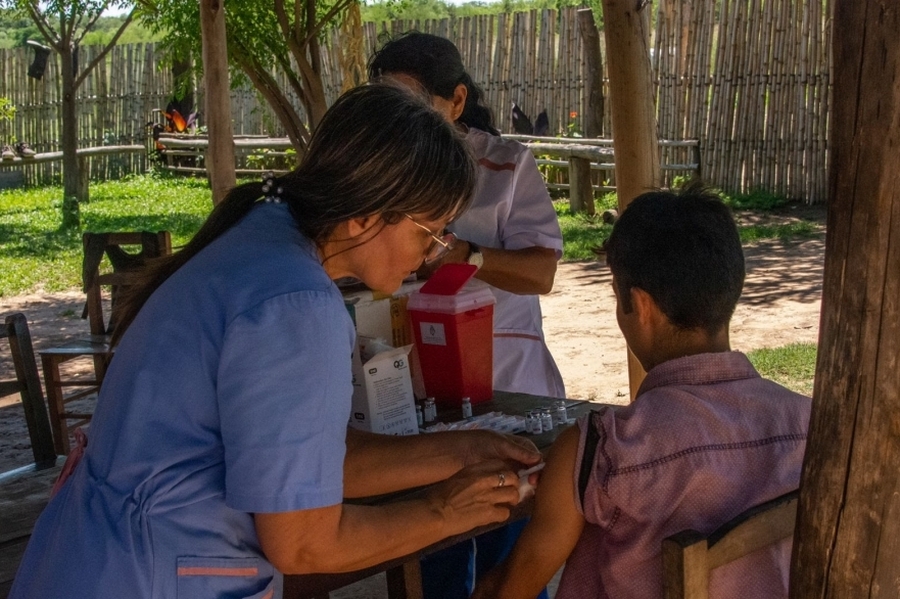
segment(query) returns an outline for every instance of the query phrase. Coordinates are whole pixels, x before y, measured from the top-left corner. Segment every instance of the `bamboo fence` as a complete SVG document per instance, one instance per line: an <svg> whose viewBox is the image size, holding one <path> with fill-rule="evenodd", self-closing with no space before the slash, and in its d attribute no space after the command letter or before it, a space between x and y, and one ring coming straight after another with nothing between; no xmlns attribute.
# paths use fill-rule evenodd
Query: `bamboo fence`
<svg viewBox="0 0 900 599"><path fill-rule="evenodd" d="M824 202L831 62L830 58L830 0L660 0L651 45L651 64L657 96L659 139L699 139L703 179L731 193L761 189L810 202ZM575 8L436 20L363 23L362 44L367 57L385 36L414 29L446 36L457 44L473 79L480 85L500 131L512 132L510 113L513 101L533 120L542 109L548 111L551 134L570 135L579 131L588 96L585 86L585 62ZM78 90L80 147L146 143L149 133L146 123L163 119L154 109L164 109L174 89L170 72L162 68L153 44L117 46ZM59 75L56 55L51 56L45 76L40 82L26 76L31 50L0 50L0 96L7 96L19 109L14 123L0 123L0 141L25 140L40 152L59 149ZM283 131L271 110L251 87L232 91L232 105L235 135L282 136ZM322 53L324 86L329 103L339 95L347 66L341 29L327 33ZM92 177L106 178L146 169L146 158L139 155L93 158ZM25 178L30 182L45 182L59 177L59 162L30 166ZM661 164L687 164L694 160L684 145L661 146ZM97 49L83 48L81 63L86 65ZM612 136L609 114L605 114L603 137ZM282 75L275 74L285 90L290 89ZM202 107L202 88L197 93L197 105ZM667 183L679 172L666 171ZM299 108L298 98L288 95Z"/></svg>
<svg viewBox="0 0 900 599"><path fill-rule="evenodd" d="M830 0L792 0L786 3L763 0L719 0L715 3L696 0L660 0L653 50L654 68L658 90L658 127L660 138L701 140L703 178L726 190L742 192L758 189L811 202L824 202L826 191L826 170L831 67L830 44Z"/></svg>

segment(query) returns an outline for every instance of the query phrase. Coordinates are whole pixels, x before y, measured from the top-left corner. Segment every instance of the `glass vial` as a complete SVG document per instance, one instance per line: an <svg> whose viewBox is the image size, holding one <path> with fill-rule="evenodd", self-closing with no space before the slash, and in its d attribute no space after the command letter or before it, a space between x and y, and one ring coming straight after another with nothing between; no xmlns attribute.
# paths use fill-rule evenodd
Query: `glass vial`
<svg viewBox="0 0 900 599"><path fill-rule="evenodd" d="M420 428L424 425L424 417L423 410L422 406L417 404L416 409L417 424Z"/></svg>
<svg viewBox="0 0 900 599"><path fill-rule="evenodd" d="M423 416L424 423L430 423L436 421L436 408L435 399L432 397L424 399Z"/></svg>
<svg viewBox="0 0 900 599"><path fill-rule="evenodd" d="M553 430L554 426L553 417L549 409L542 409L541 412L541 419L542 431L544 432Z"/></svg>
<svg viewBox="0 0 900 599"><path fill-rule="evenodd" d="M463 397L461 407L462 412L462 416L464 419L472 417L472 407L470 397Z"/></svg>
<svg viewBox="0 0 900 599"><path fill-rule="evenodd" d="M525 412L525 432L529 434L534 434L534 416L533 411L529 410Z"/></svg>
<svg viewBox="0 0 900 599"><path fill-rule="evenodd" d="M557 426L562 425L567 425L568 419L565 401L560 400L556 404L554 411L554 422Z"/></svg>

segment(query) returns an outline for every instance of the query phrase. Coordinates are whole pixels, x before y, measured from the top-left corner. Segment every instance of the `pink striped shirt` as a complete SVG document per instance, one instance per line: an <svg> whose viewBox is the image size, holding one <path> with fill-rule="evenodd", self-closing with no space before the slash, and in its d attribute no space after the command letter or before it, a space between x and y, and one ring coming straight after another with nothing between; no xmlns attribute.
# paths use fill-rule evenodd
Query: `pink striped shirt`
<svg viewBox="0 0 900 599"><path fill-rule="evenodd" d="M587 415L578 421L581 434L574 479L586 527L566 565L556 599L616 598L654 599L662 597L661 539L687 528L709 533L744 510L798 488L812 401L760 376L743 353L727 352L690 356L666 362L650 370L633 404L617 409L607 408ZM791 541L787 539L773 548L766 548L711 572L709 599L773 599L787 596Z"/></svg>

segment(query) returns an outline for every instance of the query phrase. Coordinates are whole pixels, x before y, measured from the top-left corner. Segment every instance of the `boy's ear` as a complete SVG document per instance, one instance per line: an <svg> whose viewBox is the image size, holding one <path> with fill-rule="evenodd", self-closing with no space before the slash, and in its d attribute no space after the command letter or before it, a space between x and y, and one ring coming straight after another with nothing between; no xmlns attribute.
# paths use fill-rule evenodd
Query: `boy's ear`
<svg viewBox="0 0 900 599"><path fill-rule="evenodd" d="M631 293L632 306L642 326L654 325L662 321L668 320L652 296L644 290L638 287L632 287L630 291Z"/></svg>

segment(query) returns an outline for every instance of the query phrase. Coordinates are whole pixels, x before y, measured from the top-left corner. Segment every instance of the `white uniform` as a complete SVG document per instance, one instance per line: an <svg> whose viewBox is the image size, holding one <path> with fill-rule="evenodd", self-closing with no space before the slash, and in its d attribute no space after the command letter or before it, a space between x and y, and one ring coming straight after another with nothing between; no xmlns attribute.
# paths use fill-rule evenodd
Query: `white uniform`
<svg viewBox="0 0 900 599"><path fill-rule="evenodd" d="M479 177L474 199L470 208L448 228L462 238L484 247L516 250L535 246L554 249L559 258L562 254L562 236L557 217L545 184L530 151L520 143L498 137L471 127L467 135L479 164ZM492 287L496 300L494 311L494 389L557 397L565 397L562 377L544 341L539 296L514 294Z"/></svg>

